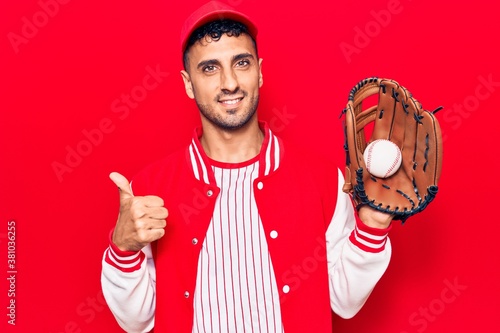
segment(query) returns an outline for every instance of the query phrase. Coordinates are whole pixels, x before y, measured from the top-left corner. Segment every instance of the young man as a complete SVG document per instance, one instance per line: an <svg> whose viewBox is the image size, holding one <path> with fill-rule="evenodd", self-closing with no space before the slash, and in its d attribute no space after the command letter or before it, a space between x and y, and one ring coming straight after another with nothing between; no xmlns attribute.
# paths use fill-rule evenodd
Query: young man
<svg viewBox="0 0 500 333"><path fill-rule="evenodd" d="M133 188L122 175L113 172L110 177L120 190L120 213L103 258L102 285L105 297L120 326L129 332L147 332L154 328L156 332L332 332L332 310L347 319L357 313L386 269L390 259L391 249L387 236L392 217L363 206L355 213L349 197L342 192L343 178L338 168L318 157L285 144L257 116L259 93L263 78L255 40L257 29L248 17L215 1L201 8L188 19L182 37L185 70L181 71L187 95L197 103L203 126L195 130L191 145L147 167L133 178Z"/></svg>

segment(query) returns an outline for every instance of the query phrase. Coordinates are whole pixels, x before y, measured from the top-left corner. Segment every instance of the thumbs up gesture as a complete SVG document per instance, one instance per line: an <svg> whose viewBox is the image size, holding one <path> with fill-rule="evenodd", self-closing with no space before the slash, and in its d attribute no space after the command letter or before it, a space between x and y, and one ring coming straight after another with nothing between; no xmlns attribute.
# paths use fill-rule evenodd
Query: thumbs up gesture
<svg viewBox="0 0 500 333"><path fill-rule="evenodd" d="M112 172L109 177L119 189L120 199L120 210L117 222L112 237L112 241L120 250L127 251L138 251L148 244L164 236L165 232L166 220L168 212L164 205L163 199L157 196L134 196L129 182L124 176L116 172Z"/></svg>

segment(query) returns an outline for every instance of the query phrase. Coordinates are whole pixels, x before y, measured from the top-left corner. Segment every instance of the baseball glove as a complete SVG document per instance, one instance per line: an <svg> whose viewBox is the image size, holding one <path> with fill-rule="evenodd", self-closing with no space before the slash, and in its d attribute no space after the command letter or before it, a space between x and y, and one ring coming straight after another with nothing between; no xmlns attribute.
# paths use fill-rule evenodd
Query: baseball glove
<svg viewBox="0 0 500 333"><path fill-rule="evenodd" d="M413 98L407 89L390 79L368 78L359 82L350 92L347 105L343 112L345 116L345 141L346 161L345 180L343 191L350 194L358 209L363 205L367 205L377 210L394 215L394 220L400 220L404 223L409 217L424 210L435 197L438 191L438 181L440 177L442 164L442 138L439 124L434 115L441 107L431 112L424 110L419 102ZM401 149L402 161L400 168L392 175L386 178L375 177L368 172L363 157L363 153L367 145L377 139L388 139ZM377 96L369 97L378 94L378 105L373 105L363 108L363 102L376 104Z"/></svg>

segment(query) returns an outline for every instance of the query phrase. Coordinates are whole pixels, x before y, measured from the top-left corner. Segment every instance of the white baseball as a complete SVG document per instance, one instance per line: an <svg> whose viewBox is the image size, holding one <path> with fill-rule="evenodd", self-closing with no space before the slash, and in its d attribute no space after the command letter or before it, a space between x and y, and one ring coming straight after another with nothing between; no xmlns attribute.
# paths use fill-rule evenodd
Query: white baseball
<svg viewBox="0 0 500 333"><path fill-rule="evenodd" d="M391 176L398 170L401 165L402 159L401 151L397 145L389 140L379 139L368 144L363 154L364 159L368 172L374 176L381 178L386 178Z"/></svg>

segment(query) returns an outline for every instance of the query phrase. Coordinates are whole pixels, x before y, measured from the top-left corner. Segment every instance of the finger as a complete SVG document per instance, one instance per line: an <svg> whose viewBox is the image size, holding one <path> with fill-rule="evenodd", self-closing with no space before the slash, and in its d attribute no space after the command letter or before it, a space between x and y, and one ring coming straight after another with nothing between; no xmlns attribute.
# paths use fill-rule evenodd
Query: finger
<svg viewBox="0 0 500 333"><path fill-rule="evenodd" d="M154 232L155 232L153 237L153 241L155 241L161 238L165 235L165 229L163 228L159 228L161 229L155 229Z"/></svg>
<svg viewBox="0 0 500 333"><path fill-rule="evenodd" d="M416 164L416 152L418 148L417 141L417 130L419 118L421 111L420 103L416 99L412 98L408 98L406 102L405 109L407 113L407 123L405 136L402 149L402 155L403 159L402 166L405 170L406 174L410 176L410 179L413 179L414 172Z"/></svg>
<svg viewBox="0 0 500 333"><path fill-rule="evenodd" d="M143 197L142 202L146 207L163 207L164 205L164 200L160 197L152 195L148 195Z"/></svg>
<svg viewBox="0 0 500 333"><path fill-rule="evenodd" d="M441 173L442 155L442 146L440 128L436 118L435 118L433 114L427 111L422 111L420 121L418 124L417 136L416 162L417 166L415 172L417 179L421 180L425 179L422 185L417 184L421 193L425 193L423 189L430 185L437 185Z"/></svg>
<svg viewBox="0 0 500 333"><path fill-rule="evenodd" d="M156 229L160 229L165 228L166 224L166 219L158 219L152 218L148 216L135 221L135 225L134 226L136 231L140 234L142 234L143 235L139 237L143 240L147 238L145 235L146 234L151 230Z"/></svg>
<svg viewBox="0 0 500 333"><path fill-rule="evenodd" d="M378 97L378 103L376 116L372 134L370 138L370 142L379 139L383 139L390 140L391 133L397 102L397 89L398 85L392 80L380 80L380 87Z"/></svg>
<svg viewBox="0 0 500 333"><path fill-rule="evenodd" d="M393 117L391 126L391 130L389 134L389 140L396 144L402 150L404 140L407 134L408 120L407 101L410 97L410 93L403 87L393 81L394 85L392 94L395 101Z"/></svg>
<svg viewBox="0 0 500 333"><path fill-rule="evenodd" d="M162 229L166 227L167 223L165 219L150 219L149 227L149 231L150 230Z"/></svg>
<svg viewBox="0 0 500 333"><path fill-rule="evenodd" d="M126 199L129 198L134 197L130 184L126 177L117 172L112 172L109 176L110 178L118 188L120 192L120 200Z"/></svg>
<svg viewBox="0 0 500 333"><path fill-rule="evenodd" d="M142 232L138 233L138 238L139 242L145 245L154 241L155 241L164 236L165 232L165 228L157 228L153 229L143 230Z"/></svg>
<svg viewBox="0 0 500 333"><path fill-rule="evenodd" d="M154 219L166 219L168 216L168 210L164 207L150 207L152 208L148 208L147 215L149 218Z"/></svg>

